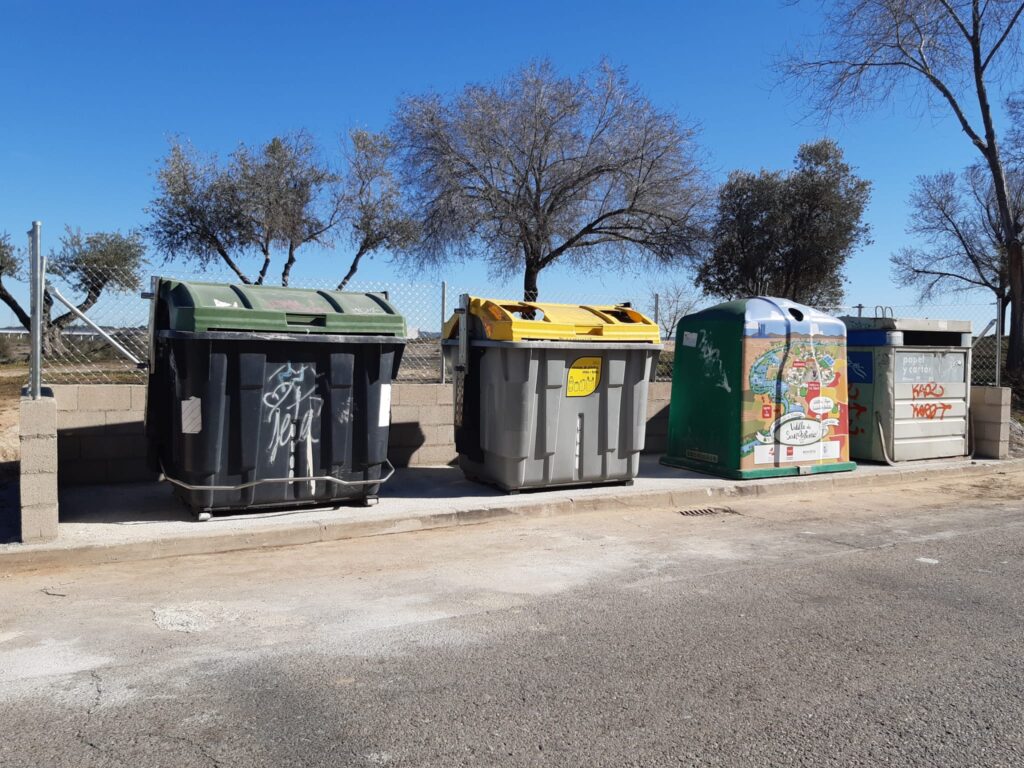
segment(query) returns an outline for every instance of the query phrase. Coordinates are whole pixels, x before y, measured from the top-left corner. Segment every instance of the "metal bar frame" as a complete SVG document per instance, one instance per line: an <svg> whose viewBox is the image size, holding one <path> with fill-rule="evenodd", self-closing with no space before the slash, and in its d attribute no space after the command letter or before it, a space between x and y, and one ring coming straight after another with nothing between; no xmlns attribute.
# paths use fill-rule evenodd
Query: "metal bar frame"
<svg viewBox="0 0 1024 768"><path fill-rule="evenodd" d="M129 351L98 325L89 318L83 313L69 300L62 295L59 290L46 282L45 288L52 296L66 306L74 315L83 321L96 331L107 341L125 357L138 367L145 365Z"/></svg>
<svg viewBox="0 0 1024 768"><path fill-rule="evenodd" d="M307 476L283 478L266 478L233 485L201 485L191 484L168 475L161 460L160 465L162 479L190 491L231 491L240 490L265 484L282 484L323 482L350 487L354 487L386 483L395 473L395 466L386 458L383 464L387 465L389 471L384 477L372 480L349 481L331 476Z"/></svg>
<svg viewBox="0 0 1024 768"><path fill-rule="evenodd" d="M32 228L28 231L29 241L31 322L30 323L30 370L29 391L31 399L38 400L41 396L42 369L43 292L45 281L45 265L43 261L41 249L41 221L32 221Z"/></svg>

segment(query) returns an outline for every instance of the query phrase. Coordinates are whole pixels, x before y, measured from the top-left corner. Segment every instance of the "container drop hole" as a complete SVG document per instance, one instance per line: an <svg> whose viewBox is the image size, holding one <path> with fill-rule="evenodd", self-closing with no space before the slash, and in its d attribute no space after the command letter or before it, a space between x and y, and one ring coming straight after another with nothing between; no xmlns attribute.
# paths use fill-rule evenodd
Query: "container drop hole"
<svg viewBox="0 0 1024 768"><path fill-rule="evenodd" d="M534 308L510 307L505 307L506 311L514 317L523 320L539 321L544 319L544 311Z"/></svg>
<svg viewBox="0 0 1024 768"><path fill-rule="evenodd" d="M799 322L803 321L804 317L803 313L801 311L791 307L787 310L795 320Z"/></svg>

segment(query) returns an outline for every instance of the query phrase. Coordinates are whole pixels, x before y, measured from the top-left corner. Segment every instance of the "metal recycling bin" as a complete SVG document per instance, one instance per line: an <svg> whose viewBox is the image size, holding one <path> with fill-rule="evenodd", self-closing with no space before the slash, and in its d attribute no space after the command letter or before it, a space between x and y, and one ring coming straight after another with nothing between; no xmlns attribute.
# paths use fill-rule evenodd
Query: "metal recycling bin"
<svg viewBox="0 0 1024 768"><path fill-rule="evenodd" d="M507 491L587 484L631 482L637 473L645 438L648 382L661 347L657 324L629 306L584 306L462 297L462 306L444 327L443 351L454 372L455 441L461 467L467 478L498 486Z"/></svg>
<svg viewBox="0 0 1024 768"><path fill-rule="evenodd" d="M837 318L785 299L758 297L724 303L682 318L677 325L667 451L662 464L738 479L850 470L856 467L849 459L845 327Z"/></svg>
<svg viewBox="0 0 1024 768"><path fill-rule="evenodd" d="M843 317L848 329L848 363L850 378L850 426L851 456L857 459L895 462L963 456L968 454L968 424L972 338L970 321L883 317Z"/></svg>
<svg viewBox="0 0 1024 768"><path fill-rule="evenodd" d="M372 500L393 471L387 457L392 378L396 377L405 342L405 320L382 294L303 290L260 286L200 283L161 279L156 283L151 316L151 343L146 422L151 467L174 485L179 496L204 520L212 511Z"/></svg>

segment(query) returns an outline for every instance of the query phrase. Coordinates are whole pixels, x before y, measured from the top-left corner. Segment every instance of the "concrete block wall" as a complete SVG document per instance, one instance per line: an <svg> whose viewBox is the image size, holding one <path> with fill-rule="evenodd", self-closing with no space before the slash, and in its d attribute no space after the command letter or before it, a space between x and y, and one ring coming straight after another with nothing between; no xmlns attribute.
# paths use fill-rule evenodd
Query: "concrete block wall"
<svg viewBox="0 0 1024 768"><path fill-rule="evenodd" d="M671 389L671 382L657 382L649 384L647 415L647 426L644 453L664 453L667 447L669 404Z"/></svg>
<svg viewBox="0 0 1024 768"><path fill-rule="evenodd" d="M973 432L974 456L981 458L1006 459L1009 455L1009 427L1011 415L1011 390L1005 387L971 386L971 428Z"/></svg>
<svg viewBox="0 0 1024 768"><path fill-rule="evenodd" d="M143 427L146 390L145 385L56 385L52 387L57 405L57 448L60 461L62 484L87 484L149 480L156 476L146 468L146 444Z"/></svg>
<svg viewBox="0 0 1024 768"><path fill-rule="evenodd" d="M20 539L26 543L51 541L57 537L59 513L58 500L58 484L57 415L55 398L48 393L38 400L22 396L20 404Z"/></svg>
<svg viewBox="0 0 1024 768"><path fill-rule="evenodd" d="M63 485L142 481L155 478L145 465L146 448L143 425L146 391L144 385L57 385L53 387L56 402L57 444ZM428 384L399 382L393 385L389 458L395 466L442 465L456 460L451 384ZM646 452L663 452L667 438L668 406L671 383L650 384Z"/></svg>

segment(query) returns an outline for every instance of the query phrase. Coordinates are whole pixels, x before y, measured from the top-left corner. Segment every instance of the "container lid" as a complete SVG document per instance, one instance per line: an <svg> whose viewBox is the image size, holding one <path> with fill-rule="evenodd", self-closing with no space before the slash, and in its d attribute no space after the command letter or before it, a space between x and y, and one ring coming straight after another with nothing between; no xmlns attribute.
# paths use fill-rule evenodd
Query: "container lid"
<svg viewBox="0 0 1024 768"><path fill-rule="evenodd" d="M805 334L841 337L846 336L846 327L840 319L814 308L784 298L759 296L725 302L683 317L679 322L679 327L687 329L697 324L711 320L742 323L744 335L757 336L784 335L791 332Z"/></svg>
<svg viewBox="0 0 1024 768"><path fill-rule="evenodd" d="M628 305L599 306L530 302L470 297L469 313L479 319L486 339L496 341L551 340L660 343L659 327L651 320ZM443 338L457 337L459 316L455 314L444 324Z"/></svg>
<svg viewBox="0 0 1024 768"><path fill-rule="evenodd" d="M157 291L157 328L188 332L225 331L244 331L322 334L406 336L405 320L382 294L310 290L278 287L208 283L160 279Z"/></svg>
<svg viewBox="0 0 1024 768"><path fill-rule="evenodd" d="M938 332L971 333L972 327L971 320L953 320L918 318L888 317L862 317L844 316L840 318L850 330L920 331L925 332Z"/></svg>

